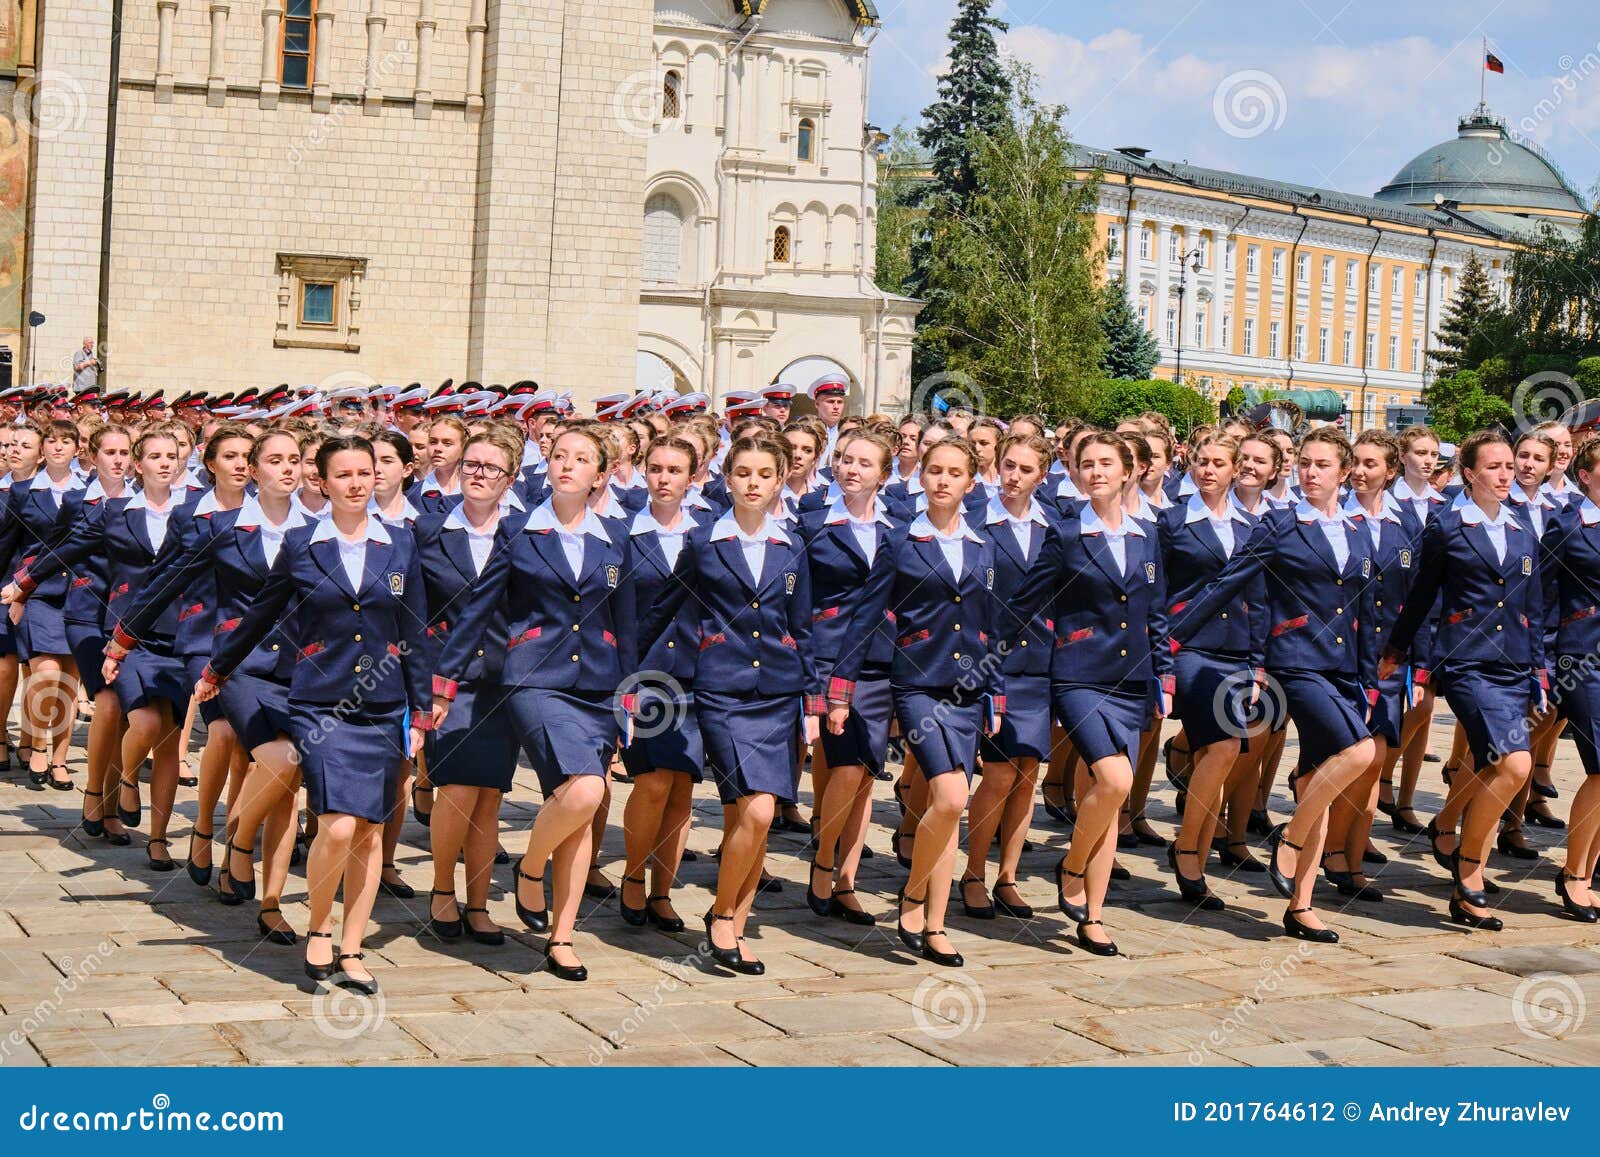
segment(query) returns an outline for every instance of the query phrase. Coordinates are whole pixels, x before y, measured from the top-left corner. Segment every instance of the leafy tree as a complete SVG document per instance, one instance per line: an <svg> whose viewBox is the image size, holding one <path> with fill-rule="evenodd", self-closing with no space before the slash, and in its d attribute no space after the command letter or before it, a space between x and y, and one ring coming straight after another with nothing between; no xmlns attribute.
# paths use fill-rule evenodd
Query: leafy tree
<svg viewBox="0 0 1600 1157"><path fill-rule="evenodd" d="M1030 73L1018 64L1010 74L1016 93L1014 118L993 134L976 138L976 189L967 208L930 218L929 295L941 308L920 327L926 342L951 371L968 375L978 383L990 412L1081 412L1086 389L1099 378L1104 343L1093 218L1098 183L1076 181L1062 107L1037 101Z"/></svg>
<svg viewBox="0 0 1600 1157"><path fill-rule="evenodd" d="M1427 395L1430 423L1445 440L1458 442L1473 431L1496 425L1510 426L1514 417L1511 407L1505 399L1484 389L1481 376L1474 370L1466 370L1437 379L1430 386Z"/></svg>
<svg viewBox="0 0 1600 1157"><path fill-rule="evenodd" d="M1483 266L1474 252L1463 268L1456 295L1441 320L1436 339L1436 346L1429 355L1443 376L1466 369L1475 369L1496 351L1489 330L1502 313Z"/></svg>
<svg viewBox="0 0 1600 1157"><path fill-rule="evenodd" d="M1156 411L1166 416L1179 437L1186 437L1193 426L1215 422L1217 418L1217 407L1201 394L1187 385L1161 380L1108 380L1101 384L1086 415L1090 420L1108 427L1123 419L1135 416L1146 411Z"/></svg>
<svg viewBox="0 0 1600 1157"><path fill-rule="evenodd" d="M1115 379L1148 380L1160 357L1159 345L1138 318L1128 300L1124 280L1119 276L1108 281L1103 291L1100 322L1107 343L1100 367L1106 377Z"/></svg>
<svg viewBox="0 0 1600 1157"><path fill-rule="evenodd" d="M896 126L880 156L877 192L877 217L875 284L883 291L894 294L914 296L910 291L913 273L911 256L914 238L923 228L924 211L919 206L919 183L909 170L917 155L910 131L903 126Z"/></svg>

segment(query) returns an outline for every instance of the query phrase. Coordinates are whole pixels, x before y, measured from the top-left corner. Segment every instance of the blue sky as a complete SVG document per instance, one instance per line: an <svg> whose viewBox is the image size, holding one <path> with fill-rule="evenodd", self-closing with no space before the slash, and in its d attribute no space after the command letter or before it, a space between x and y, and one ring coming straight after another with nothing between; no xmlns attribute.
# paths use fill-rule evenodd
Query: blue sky
<svg viewBox="0 0 1600 1157"><path fill-rule="evenodd" d="M1506 74L1487 76L1487 103L1515 129L1545 147L1579 190L1587 193L1600 177L1600 17L1592 0L1457 0L1452 4L1367 0L997 0L995 12L1011 25L1002 48L1036 66L1045 98L1066 104L1073 138L1093 146L1143 145L1159 156L1362 194L1374 193L1412 156L1455 133L1456 119L1477 103L1482 36L1506 65ZM933 96L956 0L878 0L883 25L872 54L871 120L882 127L913 123Z"/></svg>

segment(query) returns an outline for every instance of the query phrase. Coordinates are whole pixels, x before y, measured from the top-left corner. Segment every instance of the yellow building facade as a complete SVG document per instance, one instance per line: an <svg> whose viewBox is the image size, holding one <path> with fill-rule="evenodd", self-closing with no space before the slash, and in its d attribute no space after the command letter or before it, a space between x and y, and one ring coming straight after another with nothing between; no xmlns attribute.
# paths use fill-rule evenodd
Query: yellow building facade
<svg viewBox="0 0 1600 1157"><path fill-rule="evenodd" d="M1418 155L1372 198L1154 159L1141 149L1077 149L1082 176L1101 175L1097 222L1109 276L1122 278L1133 308L1161 346L1157 377L1183 380L1219 401L1233 387L1334 390L1342 397L1353 430L1383 425L1388 407L1417 405L1429 376L1429 350L1467 262L1475 253L1498 292L1508 293L1511 262L1519 246L1544 222L1561 229L1577 228L1588 210L1551 160L1507 131L1503 121L1481 109L1460 121L1456 137Z"/></svg>

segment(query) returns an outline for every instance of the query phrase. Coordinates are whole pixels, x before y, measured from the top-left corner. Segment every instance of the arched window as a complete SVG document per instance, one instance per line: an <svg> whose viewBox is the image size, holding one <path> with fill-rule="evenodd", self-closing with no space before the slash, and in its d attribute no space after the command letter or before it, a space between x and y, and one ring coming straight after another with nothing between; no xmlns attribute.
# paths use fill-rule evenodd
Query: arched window
<svg viewBox="0 0 1600 1157"><path fill-rule="evenodd" d="M680 281L683 248L684 220L682 210L677 200L668 193L656 193L646 201L642 245L642 279L648 282L675 284Z"/></svg>
<svg viewBox="0 0 1600 1157"><path fill-rule="evenodd" d="M814 158L815 123L809 118L804 118L799 123L798 138L798 159L803 162L811 162Z"/></svg>
<svg viewBox="0 0 1600 1157"><path fill-rule="evenodd" d="M678 119L681 115L682 104L681 100L682 80L680 74L675 70L668 70L664 75L662 95L662 120L666 121Z"/></svg>
<svg viewBox="0 0 1600 1157"><path fill-rule="evenodd" d="M773 233L772 260L776 263L788 263L791 259L791 242L790 231L787 226L778 226Z"/></svg>

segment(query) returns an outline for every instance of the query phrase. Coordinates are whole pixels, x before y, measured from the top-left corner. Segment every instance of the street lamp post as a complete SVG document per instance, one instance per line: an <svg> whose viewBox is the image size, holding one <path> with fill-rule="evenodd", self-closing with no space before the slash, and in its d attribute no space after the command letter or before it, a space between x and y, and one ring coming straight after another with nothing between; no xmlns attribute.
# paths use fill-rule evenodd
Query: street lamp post
<svg viewBox="0 0 1600 1157"><path fill-rule="evenodd" d="M1181 384L1181 366L1184 322L1183 305L1186 289L1187 274L1191 268L1197 275L1200 268L1201 250L1197 247L1183 255L1180 260L1179 280L1177 288L1178 304L1177 310L1176 356L1175 383Z"/></svg>

